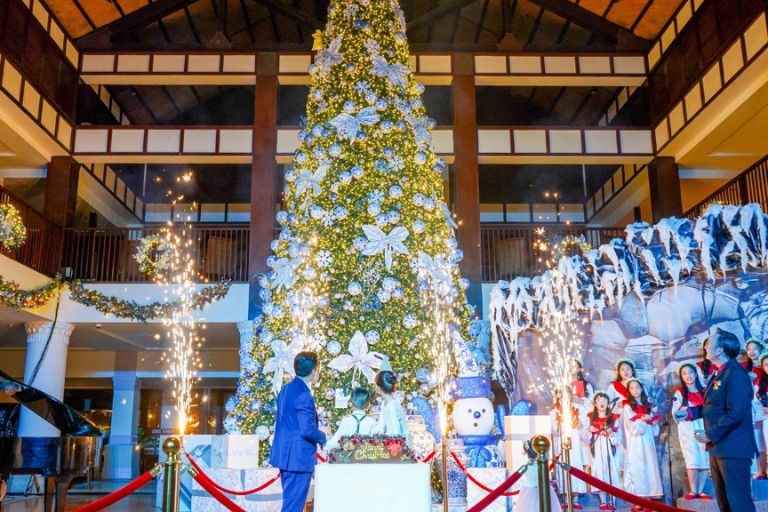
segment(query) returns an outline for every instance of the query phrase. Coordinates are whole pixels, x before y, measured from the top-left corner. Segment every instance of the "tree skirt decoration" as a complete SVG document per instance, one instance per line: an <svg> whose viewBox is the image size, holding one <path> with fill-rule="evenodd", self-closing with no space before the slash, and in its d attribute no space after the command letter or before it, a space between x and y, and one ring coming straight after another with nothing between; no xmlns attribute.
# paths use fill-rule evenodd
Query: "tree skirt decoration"
<svg viewBox="0 0 768 512"><path fill-rule="evenodd" d="M50 281L45 285L33 290L23 290L19 288L19 284L14 281L5 281L0 275L0 306L12 308L17 310L22 309L36 309L42 307L52 299L59 292L63 285L61 276L57 275L54 279Z"/></svg>
<svg viewBox="0 0 768 512"><path fill-rule="evenodd" d="M169 317L178 306L176 302L155 302L145 305L141 305L134 301L122 300L114 296L107 296L95 290L85 288L80 280L75 280L69 284L71 299L86 306L95 308L103 314L143 322L164 317ZM212 303L225 297L231 285L231 281L225 279L217 284L205 287L193 296L191 303L194 309L201 309Z"/></svg>
<svg viewBox="0 0 768 512"><path fill-rule="evenodd" d="M634 309L641 315L647 300L666 287L672 287L670 298L687 296L685 290L678 291L678 285L695 274L701 278L699 303L705 299L707 282L715 283L750 271L754 274L764 271L768 263L768 218L757 203L740 206L714 204L697 220L666 218L654 226L644 223L635 223L627 226L625 239L614 239L598 248L587 251L585 256L561 257L556 267L534 278L518 277L509 282L501 281L491 290L489 312L492 329L493 367L510 400L514 397L517 381L517 343L526 330L539 332L550 315L566 311L600 322L591 329L604 328L603 313L619 311L623 320ZM636 331L647 338L648 331L625 324L624 331ZM759 339L763 329L752 325L753 334ZM750 279L741 279L740 286L749 286ZM634 343L653 348L639 338ZM753 295L764 300L764 290ZM682 303L675 314L683 315ZM613 337L624 337L620 330Z"/></svg>
<svg viewBox="0 0 768 512"><path fill-rule="evenodd" d="M164 236L160 234L153 234L142 238L136 249L134 258L138 265L141 272L151 275L167 270L171 267L175 252L175 246Z"/></svg>
<svg viewBox="0 0 768 512"><path fill-rule="evenodd" d="M0 205L0 244L6 251L13 251L19 248L25 242L27 233L18 211L13 205L7 203Z"/></svg>
<svg viewBox="0 0 768 512"><path fill-rule="evenodd" d="M445 202L443 176L445 163L434 151L431 131L435 123L427 117L422 97L424 89L411 70L404 15L396 0L331 0L325 28L315 39L317 56L309 68L311 88L292 168L285 176L284 209L276 214L280 235L270 243L273 254L267 260L270 271L260 278L262 309L258 332L243 368L235 401L228 403L225 426L229 432L264 433L267 440L274 421L275 396L284 382L293 377L292 355L303 349L318 352L320 373L315 399L321 419L332 424L349 411L344 404L354 383L367 385L380 365L380 356L387 356L399 378L398 397L406 408L420 398L436 402L453 361L437 361L431 350L446 338L455 348L468 340L471 310L464 296L469 282L461 277L458 265L463 256L453 232L457 227ZM269 455L268 442L259 448L262 460ZM451 347L443 353L451 359Z"/></svg>

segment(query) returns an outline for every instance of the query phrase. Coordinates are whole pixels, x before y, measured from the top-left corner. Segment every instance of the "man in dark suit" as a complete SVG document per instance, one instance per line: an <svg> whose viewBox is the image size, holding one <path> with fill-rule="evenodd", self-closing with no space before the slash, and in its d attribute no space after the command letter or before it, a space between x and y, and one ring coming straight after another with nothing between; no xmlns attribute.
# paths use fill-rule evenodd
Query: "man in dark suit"
<svg viewBox="0 0 768 512"><path fill-rule="evenodd" d="M755 512L755 507L751 497L751 463L757 451L753 430L751 403L753 392L752 384L746 372L736 359L740 350L740 343L734 334L718 329L709 339L706 351L706 358L713 363L717 370L706 388L702 414L705 430L696 432L696 439L707 444L710 455L710 464L714 488L720 512Z"/></svg>
<svg viewBox="0 0 768 512"><path fill-rule="evenodd" d="M303 511L310 483L316 462L317 445L323 445L326 441L326 435L318 429L318 419L314 401L310 391L310 386L318 377L317 356L314 352L301 352L294 358L294 368L296 375L293 381L282 387L277 400L276 422L275 433L269 460L272 466L280 469L281 481L283 492L282 512L299 512Z"/></svg>

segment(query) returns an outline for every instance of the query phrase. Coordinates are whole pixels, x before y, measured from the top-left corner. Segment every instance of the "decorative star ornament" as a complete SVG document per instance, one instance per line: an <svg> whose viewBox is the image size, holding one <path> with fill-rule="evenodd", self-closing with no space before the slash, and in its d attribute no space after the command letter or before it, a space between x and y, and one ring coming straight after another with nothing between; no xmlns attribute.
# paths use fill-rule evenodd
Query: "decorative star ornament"
<svg viewBox="0 0 768 512"><path fill-rule="evenodd" d="M334 358L328 365L331 368L343 373L353 370L355 372L359 372L365 376L369 383L373 383L375 376L375 370L379 369L384 356L377 352L369 352L366 338L362 332L356 331L349 343L349 353L340 355Z"/></svg>
<svg viewBox="0 0 768 512"><path fill-rule="evenodd" d="M394 252L407 255L411 254L403 243L410 233L405 227L399 226L392 229L389 234L384 233L380 228L374 225L364 225L363 228L364 233L368 239L361 253L366 256L371 256L382 253L384 254L386 268L390 272Z"/></svg>
<svg viewBox="0 0 768 512"><path fill-rule="evenodd" d="M263 368L264 374L273 373L272 386L273 391L277 396L283 384L284 376L295 377L293 363L296 356L303 348L302 340L298 339L289 345L287 345L281 340L276 340L271 343L271 347L274 355L267 360Z"/></svg>

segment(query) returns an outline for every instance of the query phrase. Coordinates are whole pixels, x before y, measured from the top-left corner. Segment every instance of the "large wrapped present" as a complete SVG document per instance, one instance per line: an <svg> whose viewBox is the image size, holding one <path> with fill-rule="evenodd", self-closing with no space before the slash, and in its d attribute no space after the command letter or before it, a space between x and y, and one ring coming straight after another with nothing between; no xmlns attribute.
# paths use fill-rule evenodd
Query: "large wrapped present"
<svg viewBox="0 0 768 512"><path fill-rule="evenodd" d="M468 475L470 475L478 482L490 489L495 489L508 478L508 473L505 468L467 468ZM471 507L487 496L488 492L474 483L469 477L467 480L467 508ZM512 499L507 497L502 496L489 505L485 510L491 512L511 512L512 508Z"/></svg>
<svg viewBox="0 0 768 512"><path fill-rule="evenodd" d="M245 496L245 510L249 512L280 512L282 504L282 489L280 480L278 479L267 487L257 493L252 494ZM245 489L253 489L262 485L273 478L277 474L278 470L274 468L256 468L256 469L243 470L244 480L243 484Z"/></svg>
<svg viewBox="0 0 768 512"><path fill-rule="evenodd" d="M537 435L544 435L551 439L551 423L549 415L518 415L514 416L505 416L505 459L507 468L510 473L516 471L519 467L528 462L528 458L524 451L524 443Z"/></svg>
<svg viewBox="0 0 768 512"><path fill-rule="evenodd" d="M220 436L214 436L212 440L210 466L222 468L245 469L258 467L259 455L259 441L256 435L224 435Z"/></svg>

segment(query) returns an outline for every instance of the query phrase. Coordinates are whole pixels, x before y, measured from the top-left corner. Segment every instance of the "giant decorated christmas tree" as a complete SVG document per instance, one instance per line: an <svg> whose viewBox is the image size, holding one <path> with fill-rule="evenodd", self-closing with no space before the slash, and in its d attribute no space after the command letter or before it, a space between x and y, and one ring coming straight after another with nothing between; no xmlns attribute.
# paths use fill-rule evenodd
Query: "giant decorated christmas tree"
<svg viewBox="0 0 768 512"><path fill-rule="evenodd" d="M466 338L470 314L464 295L467 284L457 269L462 255L453 232L455 225L443 195L444 162L434 154L431 138L432 120L427 118L421 96L425 86L417 83L410 68L404 16L396 0L332 0L324 32L316 34L317 57L310 67L311 84L306 118L299 136L301 144L285 177L284 210L276 215L282 231L272 245L273 255L267 260L271 271L261 278L263 311L250 354L246 358L235 402L229 404L228 429L268 437L274 422L275 394L293 374L292 359L301 349L318 351L322 377L314 392L320 414L334 420L349 411L338 407L335 398L348 392L353 383L371 386L382 355L388 356L395 371L401 376L400 387L404 401L434 394L435 378L435 338L445 335L446 325L454 342Z"/></svg>

